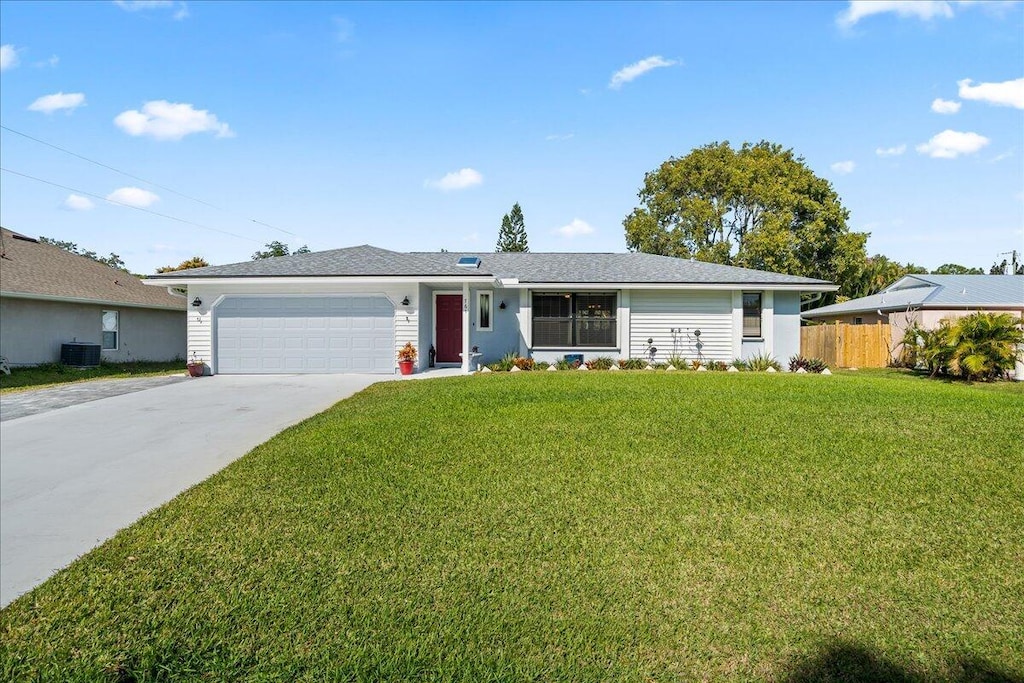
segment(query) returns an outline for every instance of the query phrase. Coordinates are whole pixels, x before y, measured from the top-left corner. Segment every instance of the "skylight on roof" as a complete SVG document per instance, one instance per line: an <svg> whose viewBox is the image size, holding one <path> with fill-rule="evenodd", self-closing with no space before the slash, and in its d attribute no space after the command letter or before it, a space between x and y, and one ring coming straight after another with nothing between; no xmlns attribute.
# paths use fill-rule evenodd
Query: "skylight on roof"
<svg viewBox="0 0 1024 683"><path fill-rule="evenodd" d="M468 268L479 268L481 263L480 257L475 256L464 256L460 257L456 265L459 267Z"/></svg>

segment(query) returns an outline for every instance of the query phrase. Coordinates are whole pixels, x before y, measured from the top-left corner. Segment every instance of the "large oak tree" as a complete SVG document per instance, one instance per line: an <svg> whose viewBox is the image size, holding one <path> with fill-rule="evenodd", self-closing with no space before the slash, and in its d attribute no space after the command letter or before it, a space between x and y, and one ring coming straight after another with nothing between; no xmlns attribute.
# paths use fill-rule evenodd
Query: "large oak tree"
<svg viewBox="0 0 1024 683"><path fill-rule="evenodd" d="M777 144L764 141L734 149L728 142L712 143L695 149L682 158L671 158L654 171L647 173L638 196L642 204L623 220L629 250L688 258L828 280L841 285L855 278L865 262L867 233L851 232L847 224L848 214L830 183L814 174L801 157Z"/></svg>

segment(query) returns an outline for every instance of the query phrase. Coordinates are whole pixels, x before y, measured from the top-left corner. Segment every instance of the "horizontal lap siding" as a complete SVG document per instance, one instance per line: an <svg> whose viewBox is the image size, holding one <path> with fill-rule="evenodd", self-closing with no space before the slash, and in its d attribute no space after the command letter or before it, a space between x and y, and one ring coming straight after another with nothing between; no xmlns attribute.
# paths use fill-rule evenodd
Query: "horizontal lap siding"
<svg viewBox="0 0 1024 683"><path fill-rule="evenodd" d="M732 339L732 293L728 291L690 291L678 292L659 290L632 290L630 299L630 357L643 357L646 351L648 338L653 339L653 344L658 350L656 359L663 362L673 353L691 360L698 358L697 339L693 333L698 328L701 332L700 340L703 345L699 352L705 358L727 362L733 360ZM673 334L671 328L681 328L681 332Z"/></svg>

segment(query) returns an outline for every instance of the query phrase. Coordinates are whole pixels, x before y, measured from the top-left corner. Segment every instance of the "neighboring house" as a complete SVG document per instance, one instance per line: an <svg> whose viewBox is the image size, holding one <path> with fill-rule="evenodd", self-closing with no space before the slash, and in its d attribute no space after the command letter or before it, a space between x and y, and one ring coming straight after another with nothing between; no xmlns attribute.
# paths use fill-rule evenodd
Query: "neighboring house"
<svg viewBox="0 0 1024 683"><path fill-rule="evenodd" d="M783 360L799 352L800 296L803 292L835 291L836 286L824 281L640 253L600 254L568 253L400 253L366 246L166 273L146 279L147 285L187 287L189 303L188 353L206 361L214 373L286 373L395 372L396 350L409 341L419 350L418 367L426 368L431 345L436 351L436 364L460 366L468 372L474 362L491 363L510 351L550 362L569 354L622 358L646 356L649 338L662 362L670 355L728 361L762 352Z"/></svg>
<svg viewBox="0 0 1024 683"><path fill-rule="evenodd" d="M31 365L59 361L62 343L74 341L101 344L101 358L111 361L184 359L186 347L185 298L171 295L167 290L145 286L140 279L128 273L2 228L0 232L0 354L12 365Z"/></svg>
<svg viewBox="0 0 1024 683"><path fill-rule="evenodd" d="M926 329L934 328L942 319L955 319L978 311L1007 312L1024 318L1024 276L1008 275L937 275L916 274L904 276L877 294L803 312L804 319L819 322L842 322L853 325L883 323L891 325L891 351L895 353L907 329L913 322Z"/></svg>

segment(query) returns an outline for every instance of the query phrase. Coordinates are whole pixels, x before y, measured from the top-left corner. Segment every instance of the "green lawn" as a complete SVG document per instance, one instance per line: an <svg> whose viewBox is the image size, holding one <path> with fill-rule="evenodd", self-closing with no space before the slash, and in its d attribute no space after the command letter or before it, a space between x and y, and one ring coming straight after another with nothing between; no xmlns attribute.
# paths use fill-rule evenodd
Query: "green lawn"
<svg viewBox="0 0 1024 683"><path fill-rule="evenodd" d="M4 680L136 681L553 680L1021 680L1024 674L1024 397L1021 385L970 386L884 373L813 376L709 373L561 373L507 374L380 384L285 432L133 526L0 613L0 672Z"/></svg>
<svg viewBox="0 0 1024 683"><path fill-rule="evenodd" d="M104 361L100 366L92 368L74 368L57 363L53 363L36 366L11 368L11 375L0 374L0 393L40 388L73 382L78 382L95 379L129 378L168 374L176 372L185 373L185 360L169 361L170 362L137 361L117 363Z"/></svg>

